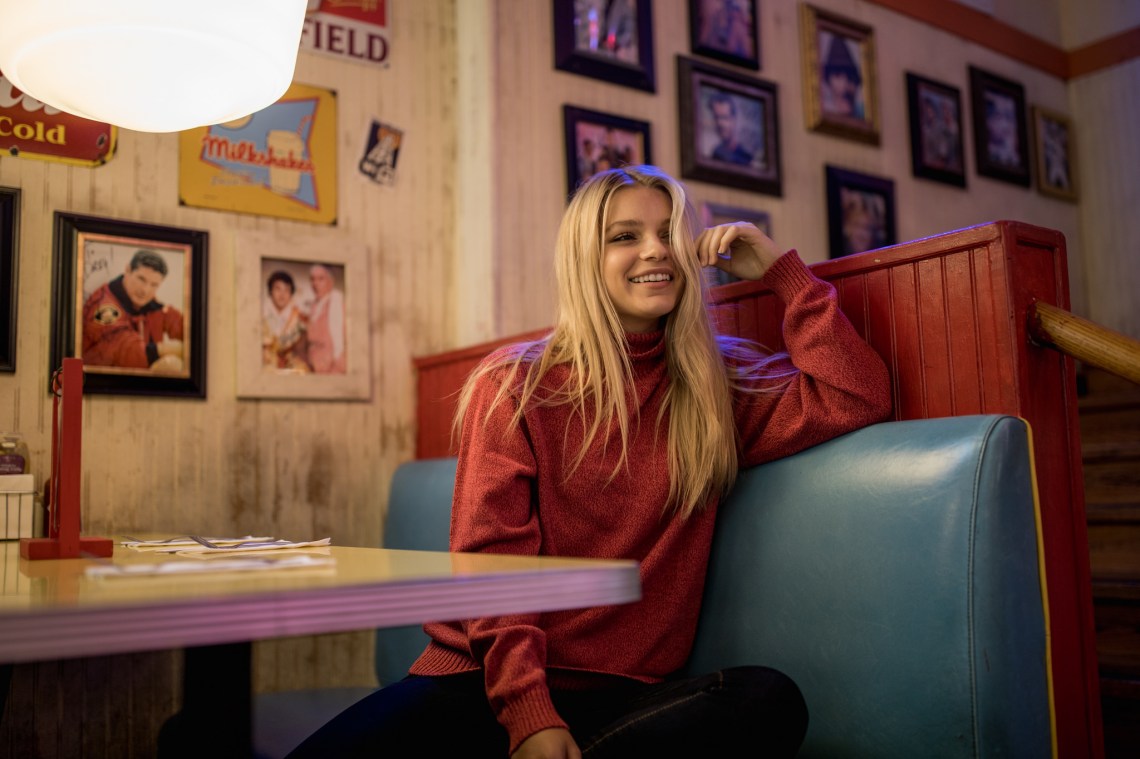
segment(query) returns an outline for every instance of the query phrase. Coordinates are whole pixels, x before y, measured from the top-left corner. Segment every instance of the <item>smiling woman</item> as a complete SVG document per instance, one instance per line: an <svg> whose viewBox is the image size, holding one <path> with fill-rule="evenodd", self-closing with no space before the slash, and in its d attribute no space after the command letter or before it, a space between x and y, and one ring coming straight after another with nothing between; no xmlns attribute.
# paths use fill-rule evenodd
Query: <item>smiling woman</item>
<svg viewBox="0 0 1140 759"><path fill-rule="evenodd" d="M626 332L644 333L656 329L661 319L672 311L684 282L673 275L670 228L671 208L669 197L660 191L638 186L617 191L608 212L614 219L607 224L603 260L603 269L607 292Z"/></svg>
<svg viewBox="0 0 1140 759"><path fill-rule="evenodd" d="M794 251L783 252L751 223L724 223L699 232L682 184L654 167L641 164L597 173L575 193L562 220L555 251L560 310L554 330L541 340L500 348L475 369L461 393L456 421L460 441L449 550L639 560L643 595L638 603L585 610L490 618L424 626L432 640L405 678L367 697L310 737L292 756L344 756L377 752L529 757L558 756L726 755L743 742L772 757L793 756L805 734L807 714L799 689L786 675L764 666L742 666L693 678L676 678L692 647L719 499L733 484L738 468L777 458L883 418L890 412L886 367L841 314L834 289L813 276ZM784 337L789 354L769 355L753 344L715 334L707 309L701 268L712 265L743 279L760 279L787 303Z"/></svg>

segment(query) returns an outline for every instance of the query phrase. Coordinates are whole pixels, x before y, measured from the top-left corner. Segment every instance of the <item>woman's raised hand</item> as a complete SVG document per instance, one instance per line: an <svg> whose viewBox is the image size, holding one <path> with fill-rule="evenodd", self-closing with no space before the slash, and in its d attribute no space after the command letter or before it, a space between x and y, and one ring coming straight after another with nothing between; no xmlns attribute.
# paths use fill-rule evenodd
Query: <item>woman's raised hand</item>
<svg viewBox="0 0 1140 759"><path fill-rule="evenodd" d="M697 238L695 242L698 260L702 266L714 266L738 278L748 280L759 280L784 252L766 235L753 224L738 221L706 228Z"/></svg>

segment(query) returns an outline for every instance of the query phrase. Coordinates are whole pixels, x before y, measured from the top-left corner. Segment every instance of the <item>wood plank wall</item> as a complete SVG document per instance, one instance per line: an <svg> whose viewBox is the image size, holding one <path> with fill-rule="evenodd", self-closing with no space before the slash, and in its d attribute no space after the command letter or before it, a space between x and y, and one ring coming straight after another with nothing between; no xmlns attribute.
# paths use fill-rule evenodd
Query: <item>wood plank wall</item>
<svg viewBox="0 0 1140 759"><path fill-rule="evenodd" d="M85 399L82 497L85 533L110 535L145 530L223 534L267 533L295 538L331 537L337 544L378 544L391 471L414 454L414 393L411 357L450 346L456 284L451 268L456 202L456 12L454 0L389 3L391 58L386 70L302 52L294 80L337 91L339 208L335 227L183 207L178 198L178 135L121 132L116 156L102 167L90 168L0 156L0 186L21 189L17 360L15 374L0 374L0 429L21 431L30 445L32 470L40 482L49 474L50 412L47 391L51 312L52 213L57 210L206 230L210 233L208 300L208 397L204 400L90 396ZM271 235L284 251L300 236L332 247L344 240L368 248L370 399L366 402L237 400L235 378L235 262L239 257L273 252L238 249L236 241L247 229ZM31 728L38 738L7 756L146 756L153 747L153 730L179 700L176 657L145 655L17 666L0 739L0 753ZM260 691L319 685L374 684L371 635L360 633L265 642L255 646L256 683ZM356 170L372 118L405 130L394 185L381 187L366 180ZM73 751L86 734L106 737L105 751ZM119 723L125 711L142 720L128 728Z"/></svg>

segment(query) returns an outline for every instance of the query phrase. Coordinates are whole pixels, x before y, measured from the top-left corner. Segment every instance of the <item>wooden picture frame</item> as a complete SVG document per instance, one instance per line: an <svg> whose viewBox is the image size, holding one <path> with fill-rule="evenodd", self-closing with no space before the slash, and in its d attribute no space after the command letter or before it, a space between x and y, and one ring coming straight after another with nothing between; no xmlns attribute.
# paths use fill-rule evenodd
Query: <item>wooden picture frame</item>
<svg viewBox="0 0 1140 759"><path fill-rule="evenodd" d="M568 197L572 195L581 183L599 171L622 166L652 163L650 126L648 122L565 104L563 110L567 188Z"/></svg>
<svg viewBox="0 0 1140 759"><path fill-rule="evenodd" d="M895 187L892 179L864 174L828 165L825 169L830 258L836 258L896 244L896 224Z"/></svg>
<svg viewBox="0 0 1140 759"><path fill-rule="evenodd" d="M872 27L802 2L800 10L801 56L804 87L805 120L809 130L878 145L880 140L880 130L875 41Z"/></svg>
<svg viewBox="0 0 1140 759"><path fill-rule="evenodd" d="M778 86L774 83L678 55L677 62L678 100L682 177L710 182L776 196L782 195L782 178L779 133Z"/></svg>
<svg viewBox="0 0 1140 759"><path fill-rule="evenodd" d="M1026 187L1030 187L1030 168L1025 94L1023 86L1019 83L971 65L969 69L976 169L979 175Z"/></svg>
<svg viewBox="0 0 1140 759"><path fill-rule="evenodd" d="M761 51L760 45L758 0L688 0L691 49L693 54L716 59L723 62L757 71L760 69Z"/></svg>
<svg viewBox="0 0 1140 759"><path fill-rule="evenodd" d="M1039 106L1033 106L1031 110L1033 122L1036 185L1039 192L1048 196L1072 202L1078 201L1076 146L1071 119L1061 113Z"/></svg>
<svg viewBox="0 0 1140 759"><path fill-rule="evenodd" d="M19 205L20 190L14 188L0 187L0 300L0 365L0 372L14 372L16 364L18 302L18 269Z"/></svg>
<svg viewBox="0 0 1140 759"><path fill-rule="evenodd" d="M617 0L608 4L578 0L553 0L554 64L557 69L648 92L656 92L653 45L652 3L648 0Z"/></svg>
<svg viewBox="0 0 1140 759"><path fill-rule="evenodd" d="M960 89L907 71L905 76L907 90L912 172L915 176L965 188L967 183L963 142Z"/></svg>
<svg viewBox="0 0 1140 759"><path fill-rule="evenodd" d="M52 340L49 377L67 356L84 359L85 393L206 398L206 305L208 233L204 231L81 215L57 211L54 215Z"/></svg>
<svg viewBox="0 0 1140 759"><path fill-rule="evenodd" d="M365 244L345 238L331 244L327 238L290 238L287 244L269 232L243 231L238 236L235 258L236 290L237 397L242 398L263 398L361 401L371 397L368 255ZM274 300L288 288L288 299Z"/></svg>
<svg viewBox="0 0 1140 759"><path fill-rule="evenodd" d="M761 230L765 235L771 236L771 217L769 213L755 209L745 208L706 201L700 205L700 219L704 228L739 221L751 223ZM704 273L709 287L713 287L740 281L737 277L715 267L706 267Z"/></svg>

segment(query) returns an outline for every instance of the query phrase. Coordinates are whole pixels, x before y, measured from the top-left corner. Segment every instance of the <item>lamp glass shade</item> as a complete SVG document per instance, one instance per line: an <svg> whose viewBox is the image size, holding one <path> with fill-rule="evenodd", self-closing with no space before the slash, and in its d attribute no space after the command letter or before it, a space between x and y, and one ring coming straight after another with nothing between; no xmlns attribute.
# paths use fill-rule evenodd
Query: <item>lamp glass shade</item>
<svg viewBox="0 0 1140 759"><path fill-rule="evenodd" d="M261 110L279 99L291 84L306 10L306 0L15 0L0 0L0 71L14 86L45 104L74 115L142 132L171 132L230 121Z"/></svg>

